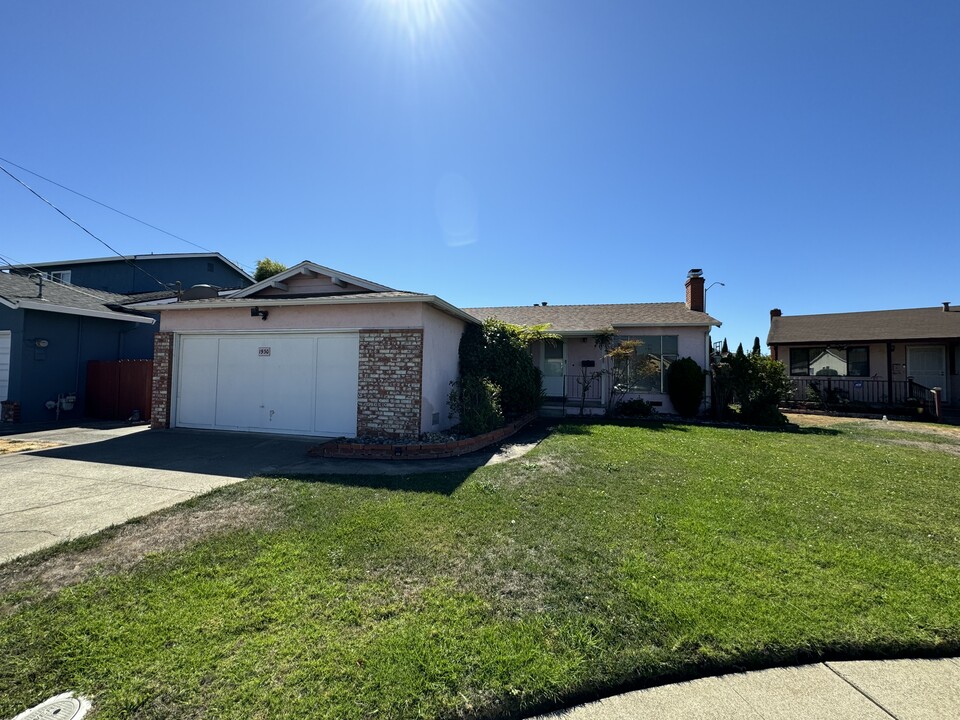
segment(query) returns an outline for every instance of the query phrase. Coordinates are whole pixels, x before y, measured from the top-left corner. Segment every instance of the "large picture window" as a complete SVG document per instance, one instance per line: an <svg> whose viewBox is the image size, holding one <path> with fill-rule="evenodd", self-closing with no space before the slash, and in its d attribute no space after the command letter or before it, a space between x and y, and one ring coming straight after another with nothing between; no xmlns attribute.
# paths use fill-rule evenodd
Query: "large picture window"
<svg viewBox="0 0 960 720"><path fill-rule="evenodd" d="M790 348L790 374L796 376L831 376L870 377L869 358L869 348L865 346L858 347L838 348L824 347Z"/></svg>
<svg viewBox="0 0 960 720"><path fill-rule="evenodd" d="M627 341L639 342L631 357L617 362L614 371L614 381L616 386L624 392L637 393L667 393L667 369L678 356L678 335L655 336L641 335L643 336L618 336L616 340L617 344Z"/></svg>

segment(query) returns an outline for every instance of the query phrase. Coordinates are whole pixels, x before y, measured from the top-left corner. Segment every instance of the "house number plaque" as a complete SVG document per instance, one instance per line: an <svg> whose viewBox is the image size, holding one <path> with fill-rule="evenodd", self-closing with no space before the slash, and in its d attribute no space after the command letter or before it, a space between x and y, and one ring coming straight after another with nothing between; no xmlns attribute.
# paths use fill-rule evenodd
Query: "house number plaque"
<svg viewBox="0 0 960 720"><path fill-rule="evenodd" d="M267 357L271 355L271 347L258 347L258 355L261 357Z"/></svg>

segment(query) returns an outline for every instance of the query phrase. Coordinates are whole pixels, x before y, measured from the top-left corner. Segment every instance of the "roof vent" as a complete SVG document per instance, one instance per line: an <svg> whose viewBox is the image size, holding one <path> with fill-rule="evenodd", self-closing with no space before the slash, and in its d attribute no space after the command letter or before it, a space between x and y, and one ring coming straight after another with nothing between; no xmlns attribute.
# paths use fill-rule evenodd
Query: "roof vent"
<svg viewBox="0 0 960 720"><path fill-rule="evenodd" d="M216 298L219 297L219 287L207 284L199 284L193 286L182 294L182 300L195 300Z"/></svg>
<svg viewBox="0 0 960 720"><path fill-rule="evenodd" d="M543 301L539 304L544 307L548 305L547 301Z"/></svg>
<svg viewBox="0 0 960 720"><path fill-rule="evenodd" d="M950 310L950 301L946 301L942 303L944 312L949 312Z"/></svg>

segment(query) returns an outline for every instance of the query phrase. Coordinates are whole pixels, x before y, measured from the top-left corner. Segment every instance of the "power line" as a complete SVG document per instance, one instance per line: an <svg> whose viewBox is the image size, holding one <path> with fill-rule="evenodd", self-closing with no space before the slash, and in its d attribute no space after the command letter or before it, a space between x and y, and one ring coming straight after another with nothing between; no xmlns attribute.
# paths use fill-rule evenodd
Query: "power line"
<svg viewBox="0 0 960 720"><path fill-rule="evenodd" d="M59 286L73 291L81 295L89 297L98 301L103 302L103 297L84 290L78 286L48 277L48 273L44 271L25 263L22 263L11 257L0 253L0 259L7 263L7 265L12 266L22 267L35 272L48 280L48 282L53 282Z"/></svg>
<svg viewBox="0 0 960 720"><path fill-rule="evenodd" d="M154 276L131 261L114 248L71 217L24 182L14 175L0 164L0 170L33 194L35 196L91 237L106 247L132 267L139 270L152 279L161 287L168 289L166 285Z"/></svg>
<svg viewBox="0 0 960 720"><path fill-rule="evenodd" d="M101 201L95 199L85 194L75 190L30 169L4 158L0 156L0 162L6 163L71 193L145 226L209 253L216 252L190 240L131 215ZM236 263L250 270L251 268L241 263Z"/></svg>

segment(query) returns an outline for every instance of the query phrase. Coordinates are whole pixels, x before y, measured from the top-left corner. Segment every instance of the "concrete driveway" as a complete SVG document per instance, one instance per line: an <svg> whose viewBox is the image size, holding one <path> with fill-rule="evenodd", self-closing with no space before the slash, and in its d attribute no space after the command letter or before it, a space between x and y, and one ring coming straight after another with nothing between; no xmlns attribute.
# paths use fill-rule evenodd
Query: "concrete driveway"
<svg viewBox="0 0 960 720"><path fill-rule="evenodd" d="M178 430L153 430L143 427L93 425L19 434L8 439L45 441L62 444L54 448L0 456L0 562L137 517L260 473L303 470L306 450L319 441L315 438Z"/></svg>

